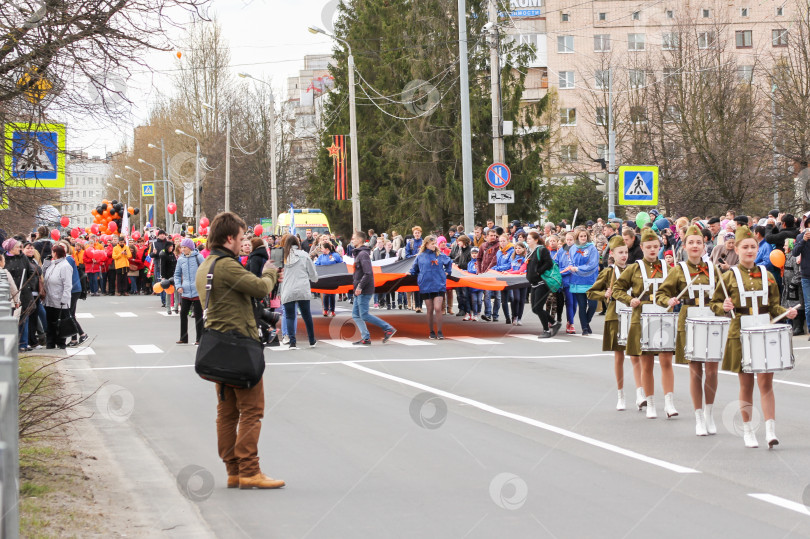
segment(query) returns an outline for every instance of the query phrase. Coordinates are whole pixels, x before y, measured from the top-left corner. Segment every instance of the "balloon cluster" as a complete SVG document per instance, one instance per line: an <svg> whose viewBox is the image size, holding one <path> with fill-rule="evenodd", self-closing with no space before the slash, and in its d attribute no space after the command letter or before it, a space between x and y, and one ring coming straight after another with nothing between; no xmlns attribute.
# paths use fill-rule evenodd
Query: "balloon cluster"
<svg viewBox="0 0 810 539"><path fill-rule="evenodd" d="M93 216L93 224L85 230L88 233L97 234L114 234L121 230L122 222L125 212L131 215L139 215L139 208L128 207L116 200L109 201L105 200L90 212Z"/></svg>

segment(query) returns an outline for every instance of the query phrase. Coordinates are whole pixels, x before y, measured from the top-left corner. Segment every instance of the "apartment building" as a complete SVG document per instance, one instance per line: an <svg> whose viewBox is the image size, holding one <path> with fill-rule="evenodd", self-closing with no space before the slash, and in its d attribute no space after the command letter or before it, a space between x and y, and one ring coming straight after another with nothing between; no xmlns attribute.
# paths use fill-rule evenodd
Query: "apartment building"
<svg viewBox="0 0 810 539"><path fill-rule="evenodd" d="M66 165L66 186L60 190L61 210L63 215L70 218L70 226L89 227L93 222L93 217L90 212L103 200L108 192L106 185L112 174L109 160L96 157L88 158L86 154L78 156L69 156Z"/></svg>
<svg viewBox="0 0 810 539"><path fill-rule="evenodd" d="M514 12L501 18L500 26L509 38L535 45L537 54L528 74L524 100L535 101L551 90L557 95L555 104L558 114L548 127L551 131L551 168L553 175L560 176L586 172L592 174L601 170L601 164L593 160L608 159L607 122L607 102L608 82L613 83L614 106L625 106L623 113L634 121L644 121L645 113L643 101L627 108L630 93L645 87L651 80L662 81L668 74L662 52L677 50L680 45L678 37L686 31L700 49L721 47L735 62L740 81L770 86L766 72L781 48L785 47L792 22L791 2L756 2L749 0L644 2L632 0L555 1L549 0L526 17ZM623 164L619 153L616 165Z"/></svg>

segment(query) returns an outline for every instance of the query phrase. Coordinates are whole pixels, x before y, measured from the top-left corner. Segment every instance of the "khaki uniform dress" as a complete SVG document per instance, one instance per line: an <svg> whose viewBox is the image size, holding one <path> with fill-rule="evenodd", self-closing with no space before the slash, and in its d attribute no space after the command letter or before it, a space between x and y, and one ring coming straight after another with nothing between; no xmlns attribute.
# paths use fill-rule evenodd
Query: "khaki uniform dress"
<svg viewBox="0 0 810 539"><path fill-rule="evenodd" d="M779 304L779 292L774 280L762 266L756 266L750 270L738 264L745 292L763 291L763 276L767 281L767 297L748 298L744 308L742 304L739 285L734 271L729 271L723 274L723 278L730 297L735 305L736 317L731 320L726 348L724 354L722 366L723 370L737 373L741 372L742 350L742 345L740 337L741 321L740 316L754 314L752 307L752 301L758 301L758 309L760 314L769 313L773 318L788 310ZM719 316L729 316L723 310L723 305L725 298L722 287L718 285L709 307Z"/></svg>
<svg viewBox="0 0 810 539"><path fill-rule="evenodd" d="M603 351L616 351L623 352L626 347L618 344L619 325L619 321L616 309L616 301L611 298L608 303L605 319L603 334ZM621 269L614 265L612 265L602 270L596 281L586 294L588 299L597 301L601 301L605 300L605 293L607 289L612 287L620 275Z"/></svg>
<svg viewBox="0 0 810 539"><path fill-rule="evenodd" d="M689 285L689 291L680 298L681 306L678 321L676 341L676 363L683 364L689 363L684 354L686 343L686 318L691 307L708 307L717 285L718 273L715 264L702 262L696 266L688 261L677 264L670 272L656 294L656 304L666 308L670 299L678 296ZM689 276L685 275L683 265L687 266Z"/></svg>
<svg viewBox="0 0 810 539"><path fill-rule="evenodd" d="M628 266L613 286L613 291L612 295L616 300L629 306L632 299L637 298L641 300L641 304L633 310L626 348L626 353L632 356L649 355L658 355L658 352L651 352L643 351L641 345L641 323L642 305L647 304L652 304L659 287L667 277L667 268L661 259L651 264L643 259Z"/></svg>

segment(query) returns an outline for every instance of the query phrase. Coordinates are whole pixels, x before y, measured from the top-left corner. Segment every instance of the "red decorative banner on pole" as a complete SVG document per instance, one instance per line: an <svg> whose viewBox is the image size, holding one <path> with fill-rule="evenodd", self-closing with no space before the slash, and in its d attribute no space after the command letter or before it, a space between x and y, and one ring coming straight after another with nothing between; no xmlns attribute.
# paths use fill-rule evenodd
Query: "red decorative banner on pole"
<svg viewBox="0 0 810 539"><path fill-rule="evenodd" d="M335 185L334 195L336 200L348 200L347 175L345 140L345 135L332 135L333 143L328 149L330 156L333 158Z"/></svg>

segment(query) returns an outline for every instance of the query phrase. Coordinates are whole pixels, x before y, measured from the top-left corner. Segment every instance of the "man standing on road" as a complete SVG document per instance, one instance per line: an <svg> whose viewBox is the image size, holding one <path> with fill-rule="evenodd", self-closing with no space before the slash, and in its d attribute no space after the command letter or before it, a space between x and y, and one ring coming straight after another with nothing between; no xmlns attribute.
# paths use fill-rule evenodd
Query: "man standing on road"
<svg viewBox="0 0 810 539"><path fill-rule="evenodd" d="M396 332L395 328L383 320L369 313L369 304L375 290L373 271L369 253L370 249L365 243L367 239L366 234L361 231L356 231L352 237L354 264L353 282L355 299L353 303L352 317L361 334L361 340L351 343L360 346L367 346L371 344L369 331L366 324L371 323L383 329L384 333L383 343L387 342Z"/></svg>
<svg viewBox="0 0 810 539"><path fill-rule="evenodd" d="M158 261L159 254L164 251L168 242L165 231L159 230L156 239L152 240L149 255L153 261L154 273L154 281L155 283L159 282L162 278L160 271L160 264ZM166 307L166 293L161 291L160 295L162 307Z"/></svg>
<svg viewBox="0 0 810 539"><path fill-rule="evenodd" d="M477 262L477 271L480 276L496 266L497 262L497 254L500 249L497 232L494 228L490 228L487 233L486 242L482 245ZM497 320L500 303L500 292L487 290L485 300L485 313L480 319L487 321ZM494 310L493 307L493 299L494 301Z"/></svg>
<svg viewBox="0 0 810 539"><path fill-rule="evenodd" d="M313 233L311 229L306 229L305 234L306 234L305 238L301 243L301 249L309 254L310 249L315 242L313 237Z"/></svg>
<svg viewBox="0 0 810 539"><path fill-rule="evenodd" d="M207 276L216 260L210 293L212 294L205 317L205 327L219 332L246 337L260 341L251 298L262 298L270 294L279 279L277 270L271 259L264 265L261 278L256 276L242 266L237 257L247 226L243 220L233 213L224 212L217 215L211 223L208 241L211 253L199 267L194 280L204 306L207 298ZM217 437L219 454L227 467L227 488L253 489L269 489L283 487L286 482L263 475L259 466L258 443L264 411L264 391L263 380L251 388L243 389L216 384L216 391L220 399L217 406Z"/></svg>

